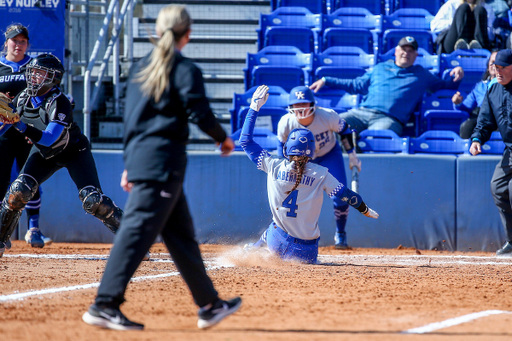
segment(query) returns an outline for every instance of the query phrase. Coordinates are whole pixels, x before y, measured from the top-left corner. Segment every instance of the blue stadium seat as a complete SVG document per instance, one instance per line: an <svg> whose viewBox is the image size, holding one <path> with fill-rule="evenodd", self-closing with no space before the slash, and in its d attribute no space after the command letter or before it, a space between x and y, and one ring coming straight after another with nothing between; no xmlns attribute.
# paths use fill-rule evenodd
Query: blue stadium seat
<svg viewBox="0 0 512 341"><path fill-rule="evenodd" d="M432 32L424 30L402 29L388 29L383 33L382 44L382 51L388 51L393 48L397 46L400 39L406 36L411 36L415 38L419 46L425 50L430 54L434 54L434 46Z"/></svg>
<svg viewBox="0 0 512 341"><path fill-rule="evenodd" d="M437 75L439 74L439 59L438 55L434 54L430 54L424 49L420 47L418 50L418 55L415 61L414 65L420 65L431 72L432 74ZM395 47L390 50L382 55L378 55L377 59L377 63L383 62L389 60L395 60Z"/></svg>
<svg viewBox="0 0 512 341"><path fill-rule="evenodd" d="M459 89L469 93L481 79L483 74L487 68L487 61L490 55L489 51L481 49L475 49L471 50L456 50L450 54L442 54L440 61L440 69L443 79L449 79L450 77L449 73L455 66L461 66L464 70L464 77L459 85Z"/></svg>
<svg viewBox="0 0 512 341"><path fill-rule="evenodd" d="M253 137L254 137L254 141L258 143L261 147L269 151L277 149L278 140L276 135L269 130L264 128L255 127ZM239 140L241 132L241 128L232 134L231 137L235 143L235 151L243 151L239 144Z"/></svg>
<svg viewBox="0 0 512 341"><path fill-rule="evenodd" d="M430 23L434 17L434 16L424 9L420 8L403 8L397 10L390 15L382 17L382 31L390 29L404 29L423 30L430 31Z"/></svg>
<svg viewBox="0 0 512 341"><path fill-rule="evenodd" d="M357 47L331 47L320 54L314 55L313 60L313 68L315 71L315 80L326 76L330 76L340 78L347 78L352 79L362 75L375 64L373 55L366 54L363 50Z"/></svg>
<svg viewBox="0 0 512 341"><path fill-rule="evenodd" d="M296 47L304 53L317 53L319 50L319 43L318 34L309 28L297 27L267 27L264 38L264 47L271 46L292 46Z"/></svg>
<svg viewBox="0 0 512 341"><path fill-rule="evenodd" d="M365 29L349 28L338 28L332 27L326 29L323 34L322 42L321 46L323 50L336 46L353 46L361 48L366 54L375 54L376 47L378 46L378 36L376 32Z"/></svg>
<svg viewBox="0 0 512 341"><path fill-rule="evenodd" d="M465 111L453 110L427 110L423 115L425 123L426 130L447 130L452 131L459 134L460 128L461 123L462 123L469 118L469 114Z"/></svg>
<svg viewBox="0 0 512 341"><path fill-rule="evenodd" d="M361 151L368 153L409 153L409 137L399 137L393 130L363 130L360 134L357 144Z"/></svg>
<svg viewBox="0 0 512 341"><path fill-rule="evenodd" d="M260 109L257 120L256 126L262 127L262 125L265 125L265 128L269 129L275 134L277 134L277 129L278 123L282 116L286 114L287 110L283 108L277 108L267 107L265 103L265 106ZM239 111L238 116L238 125L237 129L241 129L250 108L248 107L244 107Z"/></svg>
<svg viewBox="0 0 512 341"><path fill-rule="evenodd" d="M344 7L338 9L331 14L323 16L323 29L332 27L341 28L355 28L381 31L381 15L375 15L366 9L359 7Z"/></svg>
<svg viewBox="0 0 512 341"><path fill-rule="evenodd" d="M496 131L491 134L491 136L490 140L485 143L485 144L481 146L482 154L493 154L502 155L505 148L505 144L503 142L502 137L499 131Z"/></svg>
<svg viewBox="0 0 512 341"><path fill-rule="evenodd" d="M424 132L419 138L410 138L410 153L422 153L445 154L465 154L469 153L469 141L461 138L460 139L459 135L452 131L440 130L432 130Z"/></svg>
<svg viewBox="0 0 512 341"><path fill-rule="evenodd" d="M233 107L229 111L231 115L231 124L232 132L236 131L244 122L238 123L238 115L241 109L244 108L249 107L254 91L258 88L255 86L250 89L242 94L234 94L233 99ZM280 87L276 86L269 86L269 90L268 92L269 96L265 105L265 108L279 108L283 109L287 107L289 98L289 93Z"/></svg>
<svg viewBox="0 0 512 341"><path fill-rule="evenodd" d="M442 0L391 0L389 1L395 1L394 9L405 8L421 8L427 10L431 14L435 16L440 8L444 1Z"/></svg>
<svg viewBox="0 0 512 341"><path fill-rule="evenodd" d="M277 2L277 7L302 7L306 8L313 13L317 14L322 13L327 14L328 2L330 5L330 1L326 0L272 0Z"/></svg>
<svg viewBox="0 0 512 341"><path fill-rule="evenodd" d="M386 14L386 6L387 0L332 0L334 4L333 8L336 9L344 7L360 7L365 8L374 14Z"/></svg>
<svg viewBox="0 0 512 341"><path fill-rule="evenodd" d="M303 53L295 47L289 46L269 46L254 54L248 54L245 71L245 86L246 90L254 86L263 84L281 86L284 90L289 92L294 86L309 84L309 73L312 69L312 55Z"/></svg>
<svg viewBox="0 0 512 341"><path fill-rule="evenodd" d="M347 111L358 106L360 99L360 95L352 95L342 90L338 89L331 89L327 87L323 87L320 91L314 94L316 101L316 105L320 107L329 108L334 110L339 113Z"/></svg>
<svg viewBox="0 0 512 341"><path fill-rule="evenodd" d="M432 111L434 112L441 111L445 112L450 111L454 111L452 100L453 95L459 90L452 90L444 89L431 94L428 93L424 95L421 104L419 121L420 121L418 129L419 133L421 133L427 130L445 130L433 128L432 124L437 124L438 118L435 116L438 114L431 114L430 118L432 121L430 127L425 116L426 113ZM468 95L464 92L459 91L465 99ZM455 129L449 129L459 134L459 128ZM452 122L453 127L457 124ZM459 125L463 122L459 121Z"/></svg>
<svg viewBox="0 0 512 341"><path fill-rule="evenodd" d="M307 8L301 7L280 7L269 14L260 14L260 26L257 30L258 34L258 47L260 51L263 48L265 43L265 36L268 28L273 27L281 27L308 28L317 33L320 33L322 28L322 14L312 14Z"/></svg>

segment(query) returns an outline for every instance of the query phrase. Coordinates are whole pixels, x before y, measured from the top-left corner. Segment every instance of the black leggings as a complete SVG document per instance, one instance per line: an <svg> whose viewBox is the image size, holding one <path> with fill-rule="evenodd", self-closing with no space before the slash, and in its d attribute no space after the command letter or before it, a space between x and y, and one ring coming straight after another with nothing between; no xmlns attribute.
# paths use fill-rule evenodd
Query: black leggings
<svg viewBox="0 0 512 341"><path fill-rule="evenodd" d="M475 7L473 11L472 11L468 3L463 3L456 11L452 23L443 42L443 51L446 53L450 53L454 51L454 46L458 39L465 39L468 44L473 40L477 40L484 49L490 49L490 43L487 31L487 10L481 5Z"/></svg>

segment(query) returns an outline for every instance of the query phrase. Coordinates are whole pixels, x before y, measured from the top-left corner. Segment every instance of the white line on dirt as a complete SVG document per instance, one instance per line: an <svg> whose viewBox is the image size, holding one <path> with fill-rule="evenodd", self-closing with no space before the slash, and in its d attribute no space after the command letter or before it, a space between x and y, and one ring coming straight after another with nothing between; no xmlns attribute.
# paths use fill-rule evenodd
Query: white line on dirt
<svg viewBox="0 0 512 341"><path fill-rule="evenodd" d="M512 265L512 258L503 258L476 256L467 256L417 255L319 255L319 262L324 263L343 262L361 265L370 264L380 264L382 265L387 264L411 266L449 265Z"/></svg>
<svg viewBox="0 0 512 341"><path fill-rule="evenodd" d="M0 296L0 302L4 302L23 299L32 296L50 294L71 291L88 289L92 288L99 287L100 282L82 285L78 285L66 287L54 288L26 292ZM175 276L179 275L179 272L172 272L170 273L155 275L135 277L130 280L133 282L140 281L149 280L168 277ZM227 266L224 265L220 266L213 266L205 268L208 271L215 270L220 268L224 268Z"/></svg>
<svg viewBox="0 0 512 341"><path fill-rule="evenodd" d="M475 320L480 318L492 315L503 314L508 314L512 313L512 312L508 311L492 310L487 310L458 317L449 319L444 321L433 323L420 327L406 330L401 333L410 334L421 334L428 333L433 331L450 327L457 325Z"/></svg>

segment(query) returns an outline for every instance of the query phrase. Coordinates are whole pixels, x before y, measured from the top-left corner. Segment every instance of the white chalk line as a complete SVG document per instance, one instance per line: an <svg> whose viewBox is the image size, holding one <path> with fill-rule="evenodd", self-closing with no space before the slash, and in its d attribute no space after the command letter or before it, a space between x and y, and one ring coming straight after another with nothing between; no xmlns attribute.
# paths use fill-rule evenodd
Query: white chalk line
<svg viewBox="0 0 512 341"><path fill-rule="evenodd" d="M488 316L502 314L508 314L512 313L512 312L508 311L494 310L487 310L462 316L454 318L448 319L444 321L433 323L420 327L406 330L401 332L408 334L423 334L442 329L454 326Z"/></svg>
<svg viewBox="0 0 512 341"><path fill-rule="evenodd" d="M52 288L15 294L5 295L0 296L0 302L4 302L24 299L33 296L51 294L71 291L88 289L93 288L99 287L100 282L86 284L56 288ZM174 272L156 275L142 276L132 278L130 282L135 282L147 280L151 280L161 278L176 276L180 274L180 273L176 271ZM231 267L228 265L219 265L215 266L211 266L206 268L207 271L210 271L222 268Z"/></svg>
<svg viewBox="0 0 512 341"><path fill-rule="evenodd" d="M361 265L366 265L377 264L382 265L387 264L411 266L424 265L471 265L512 265L512 258L503 258L476 256L447 256L435 255L431 256L425 255L401 255L397 256L391 255L319 255L319 261L322 263L343 262Z"/></svg>

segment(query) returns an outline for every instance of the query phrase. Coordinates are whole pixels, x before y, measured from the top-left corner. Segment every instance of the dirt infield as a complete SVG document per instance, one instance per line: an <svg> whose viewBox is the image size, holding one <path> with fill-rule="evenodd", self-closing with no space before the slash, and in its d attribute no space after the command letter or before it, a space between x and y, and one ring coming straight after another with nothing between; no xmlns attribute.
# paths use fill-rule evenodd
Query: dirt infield
<svg viewBox="0 0 512 341"><path fill-rule="evenodd" d="M332 248L320 248L320 265L308 265L279 261L266 253L246 254L237 246L201 245L209 273L222 297L242 296L243 300L241 311L207 331L196 328L197 310L187 289L161 244L157 244L151 249L152 261L143 263L135 275L139 279L130 284L127 291L127 301L121 308L129 318L146 325L145 331L122 332L105 330L83 324L81 317L93 299L111 246L104 244L54 244L42 249L32 249L23 242L15 241L12 248L0 260L0 276L2 283L0 294L0 334L4 340L73 340L209 340L385 340L510 340L512 336L512 259L497 259L491 253L457 253L402 249L398 250L362 249L339 251Z"/></svg>

